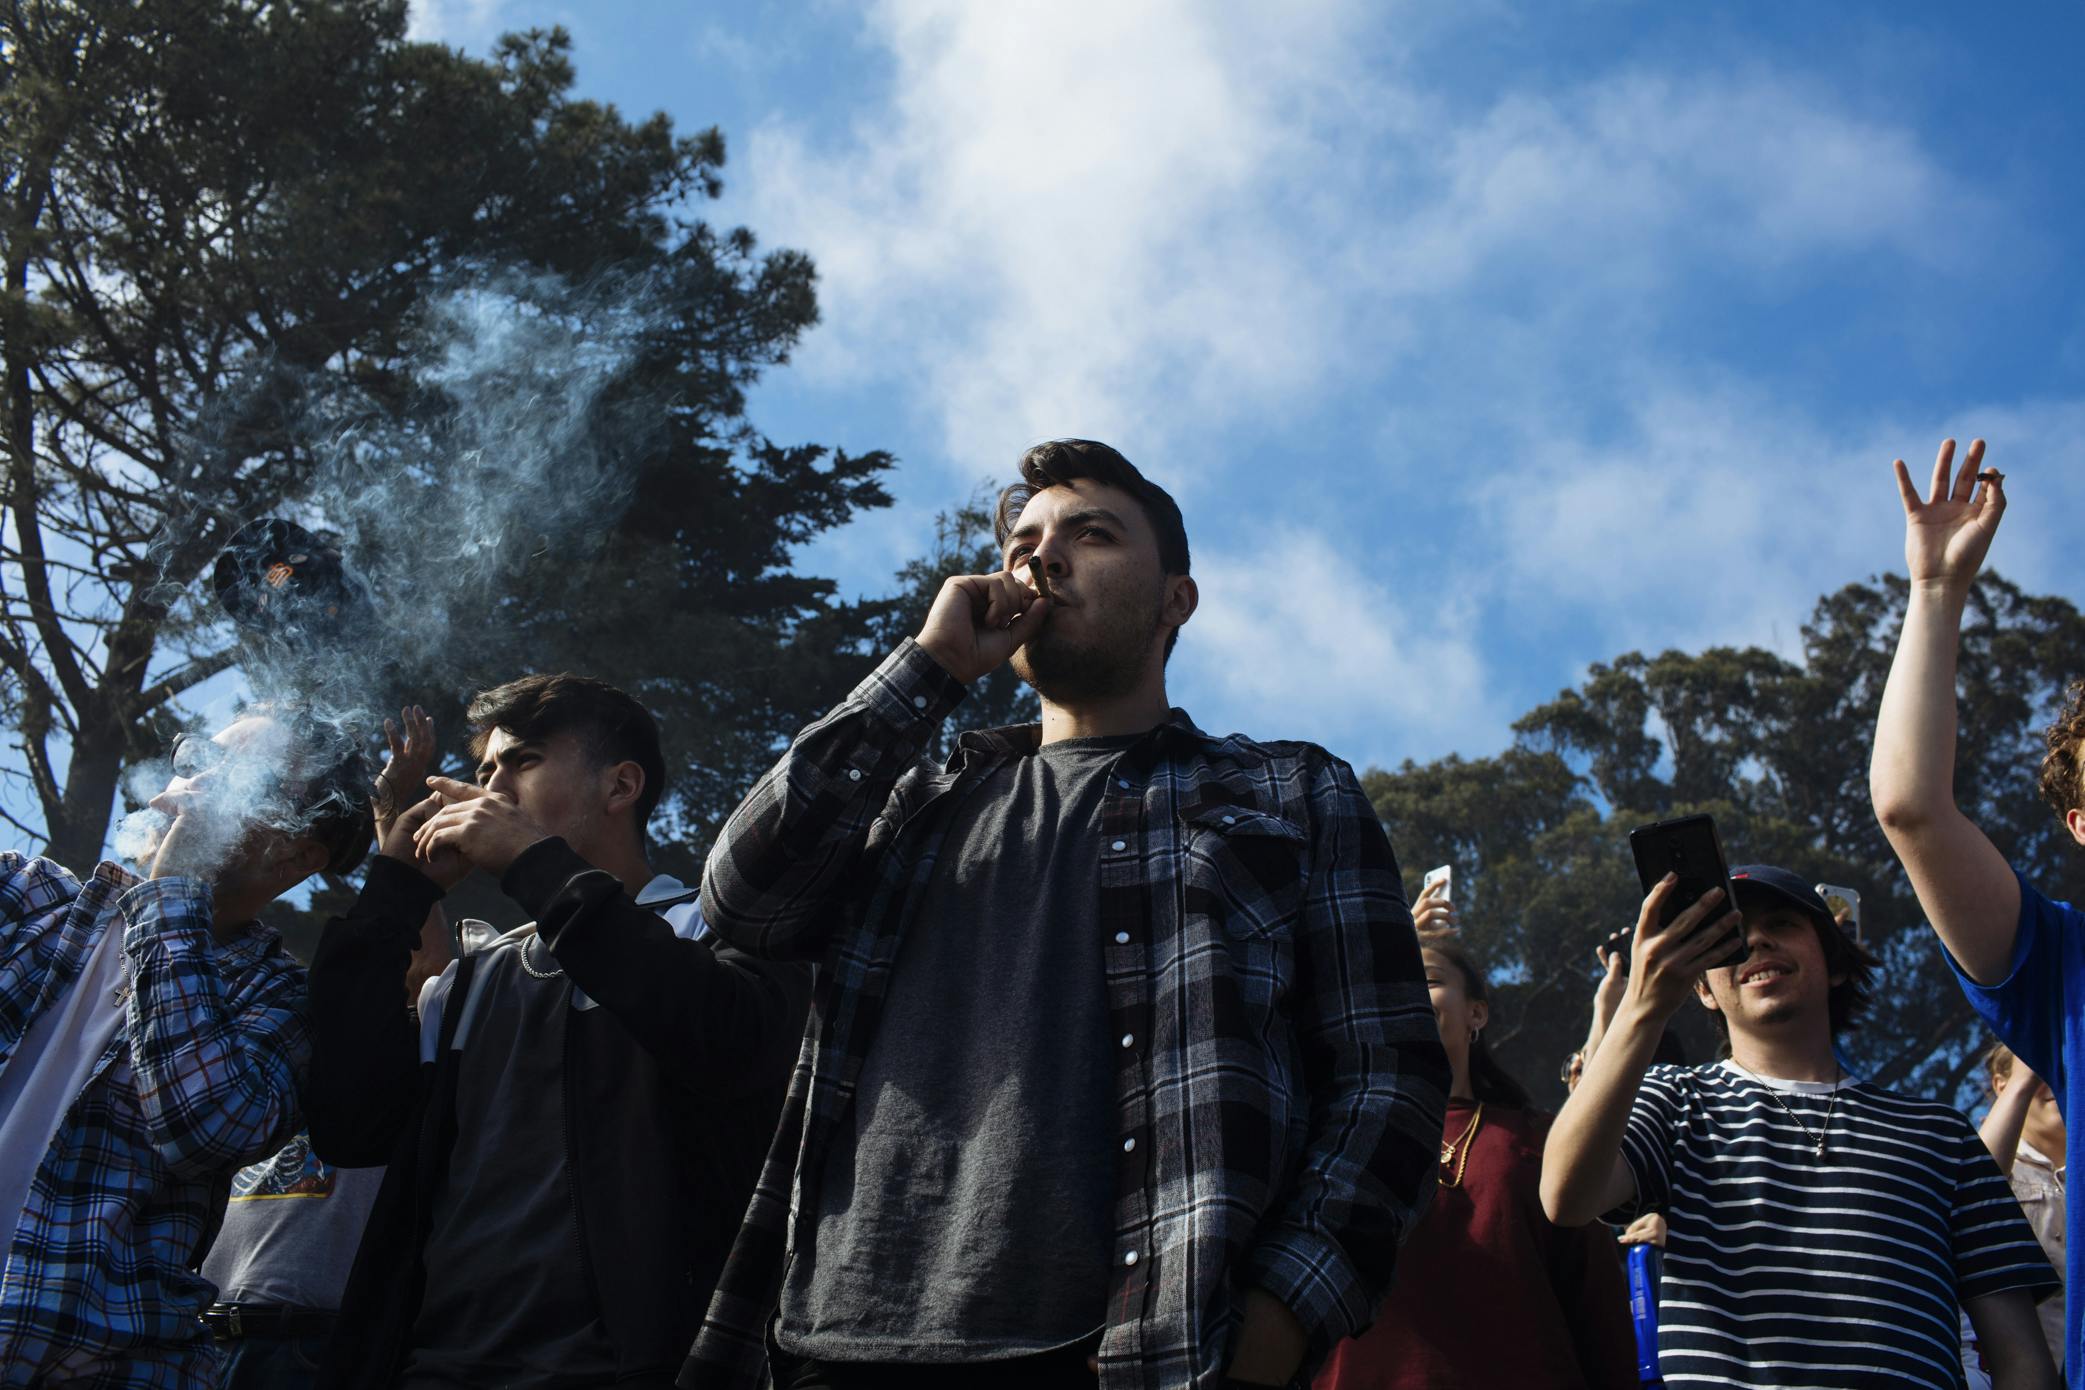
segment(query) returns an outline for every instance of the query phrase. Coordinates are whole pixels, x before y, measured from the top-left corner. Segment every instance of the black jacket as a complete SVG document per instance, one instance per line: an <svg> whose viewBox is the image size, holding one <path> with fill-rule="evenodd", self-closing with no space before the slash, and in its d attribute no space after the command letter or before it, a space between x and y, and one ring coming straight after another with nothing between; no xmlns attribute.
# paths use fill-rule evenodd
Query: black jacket
<svg viewBox="0 0 2085 1390"><path fill-rule="evenodd" d="M502 879L502 890L534 916L545 948L600 1008L564 1011L566 1149L578 1202L582 1252L604 1321L626 1372L676 1365L691 1343L758 1176L800 1042L811 987L808 968L754 960L719 942L683 940L650 909L637 906L619 882L554 838L526 850ZM440 888L406 863L379 856L354 907L325 927L309 975L315 1047L304 1103L314 1150L340 1167L389 1165L343 1298L341 1322L319 1382L322 1387L392 1386L428 1279L422 1258L436 1195L455 1147L456 1052L451 1043L480 960L463 959L444 1009L438 1062L422 1066L418 1029L400 1007L409 957Z"/></svg>

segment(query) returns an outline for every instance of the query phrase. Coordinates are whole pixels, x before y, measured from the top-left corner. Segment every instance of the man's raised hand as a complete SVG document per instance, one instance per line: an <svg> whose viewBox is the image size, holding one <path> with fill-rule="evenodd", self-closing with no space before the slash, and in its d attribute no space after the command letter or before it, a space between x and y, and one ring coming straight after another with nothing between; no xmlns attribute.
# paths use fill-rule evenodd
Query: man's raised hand
<svg viewBox="0 0 2085 1390"><path fill-rule="evenodd" d="M1972 440L1958 470L1953 465L1956 441L1949 439L1941 444L1932 476L1931 497L1922 502L1904 460L1895 460L1894 468L1907 518L1906 557L1909 578L1914 586L1932 586L1958 594L1966 593L1984 561L2005 508L2002 474L1982 471L1985 441Z"/></svg>
<svg viewBox="0 0 2085 1390"><path fill-rule="evenodd" d="M414 807L427 796L426 778L435 758L436 744L433 724L423 707L415 705L403 708L397 721L385 719L384 730L389 759L377 778L373 801L378 839L382 845L390 828L408 808Z"/></svg>
<svg viewBox="0 0 2085 1390"><path fill-rule="evenodd" d="M453 778L431 777L427 782L439 807L414 831L413 844L417 859L428 863L445 851L459 854L469 865L499 876L529 847L548 837L548 832L509 797Z"/></svg>
<svg viewBox="0 0 2085 1390"><path fill-rule="evenodd" d="M951 577L944 582L915 640L958 681L968 685L997 669L1040 629L1052 603L1009 572Z"/></svg>

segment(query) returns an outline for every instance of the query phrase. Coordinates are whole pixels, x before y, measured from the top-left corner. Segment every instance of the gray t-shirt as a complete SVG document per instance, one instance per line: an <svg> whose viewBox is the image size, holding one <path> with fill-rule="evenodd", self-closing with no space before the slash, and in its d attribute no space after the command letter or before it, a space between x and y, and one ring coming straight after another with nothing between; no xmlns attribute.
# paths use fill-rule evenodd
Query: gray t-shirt
<svg viewBox="0 0 2085 1390"><path fill-rule="evenodd" d="M601 1321L581 1242L567 1159L564 1054L572 991L567 978L539 979L522 968L531 934L506 937L480 960L457 1079L455 1145L443 1186L435 1197L425 1255L427 1284L400 1382L407 1387L499 1385L517 1390L554 1390L607 1383L616 1377L619 1357ZM546 973L558 967L539 945L530 964Z"/></svg>
<svg viewBox="0 0 2085 1390"><path fill-rule="evenodd" d="M1116 1097L1099 910L1100 814L1110 768L1134 737L1063 740L998 768L958 802L935 872L905 930L875 1040L865 1060L855 1106L837 1134L820 1180L814 1239L789 1267L776 1336L792 1355L835 1361L948 1362L1000 1359L1067 1346L1104 1323L1114 1191Z"/></svg>
<svg viewBox="0 0 2085 1390"><path fill-rule="evenodd" d="M384 1168L336 1168L313 1153L307 1136L300 1132L281 1152L236 1174L223 1224L199 1271L218 1288L217 1301L337 1311L362 1235L385 1172Z"/></svg>

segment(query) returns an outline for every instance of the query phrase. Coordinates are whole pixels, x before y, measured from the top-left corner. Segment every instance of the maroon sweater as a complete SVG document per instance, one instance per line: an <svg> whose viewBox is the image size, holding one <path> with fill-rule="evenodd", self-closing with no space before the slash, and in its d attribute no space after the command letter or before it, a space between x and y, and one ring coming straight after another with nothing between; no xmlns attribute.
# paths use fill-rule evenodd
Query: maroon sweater
<svg viewBox="0 0 2085 1390"><path fill-rule="evenodd" d="M1596 1390L1636 1384L1635 1351L1625 1275L1610 1231L1598 1223L1577 1229L1554 1226L1542 1212L1538 1189L1543 1147L1552 1116L1486 1104L1459 1187L1441 1187L1399 1256L1395 1287L1375 1324L1360 1337L1339 1343L1314 1383L1314 1390L1461 1390L1490 1386ZM1465 1133L1476 1107L1471 1101L1450 1101L1444 1133L1450 1142Z"/></svg>

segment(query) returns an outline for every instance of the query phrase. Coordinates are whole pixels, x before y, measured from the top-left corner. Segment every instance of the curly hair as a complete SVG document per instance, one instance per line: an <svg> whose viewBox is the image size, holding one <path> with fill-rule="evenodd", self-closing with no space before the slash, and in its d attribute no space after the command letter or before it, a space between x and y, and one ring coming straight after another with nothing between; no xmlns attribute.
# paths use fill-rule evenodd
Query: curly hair
<svg viewBox="0 0 2085 1390"><path fill-rule="evenodd" d="M2064 704L2056 719L2045 731L2047 750L2039 770L2039 790L2043 799L2061 818L2071 810L2085 807L2085 677L2072 682L2066 691Z"/></svg>

